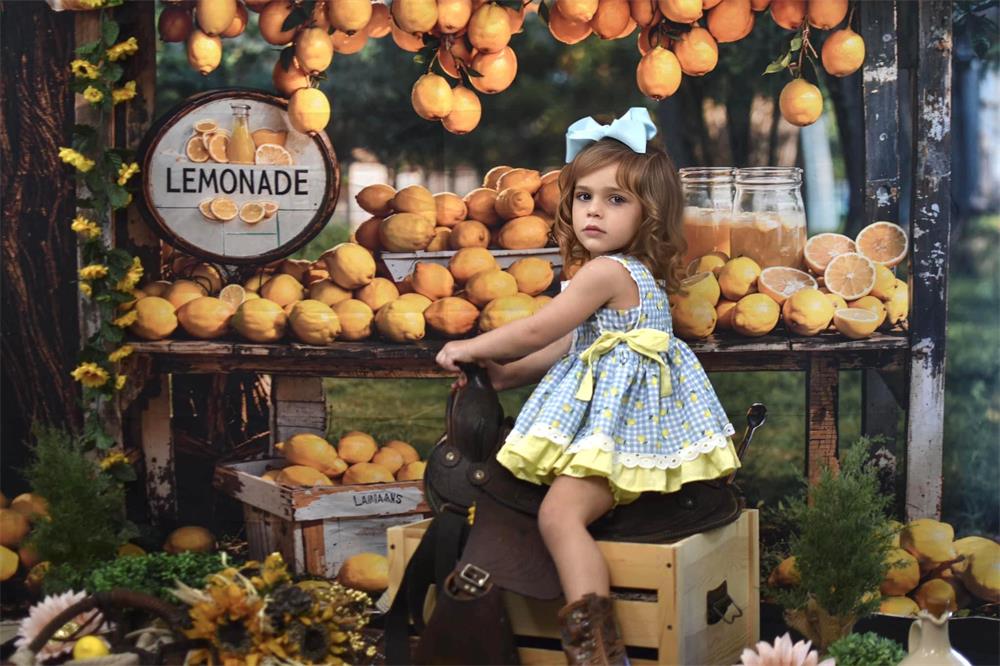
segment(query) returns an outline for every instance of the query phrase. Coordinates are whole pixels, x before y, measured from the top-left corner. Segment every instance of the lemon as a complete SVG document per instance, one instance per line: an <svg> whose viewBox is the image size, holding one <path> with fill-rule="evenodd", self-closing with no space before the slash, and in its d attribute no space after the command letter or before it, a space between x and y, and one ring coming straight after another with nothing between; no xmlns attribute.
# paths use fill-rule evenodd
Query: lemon
<svg viewBox="0 0 1000 666"><path fill-rule="evenodd" d="M719 284L714 273L710 271L695 274L681 281L681 289L689 296L703 298L711 303L713 307L718 303L721 293Z"/></svg>
<svg viewBox="0 0 1000 666"><path fill-rule="evenodd" d="M294 92L290 97L287 113L289 121L294 129L301 133L318 132L323 131L329 122L331 113L329 100L321 90L314 88L302 88Z"/></svg>
<svg viewBox="0 0 1000 666"><path fill-rule="evenodd" d="M196 135L191 137L187 142L185 148L185 153L191 161L199 163L207 162L209 158L209 154L200 136Z"/></svg>
<svg viewBox="0 0 1000 666"><path fill-rule="evenodd" d="M6 581L15 575L19 565L19 556L15 551L5 546L0 546L0 581Z"/></svg>
<svg viewBox="0 0 1000 666"><path fill-rule="evenodd" d="M846 337L853 339L861 339L869 337L876 329L880 322L879 315L869 310L861 308L842 308L835 311L833 319L837 331Z"/></svg>
<svg viewBox="0 0 1000 666"><path fill-rule="evenodd" d="M407 301L395 300L383 306L376 314L374 320L379 333L389 340L399 343L418 341L425 336L425 320L420 305Z"/></svg>
<svg viewBox="0 0 1000 666"><path fill-rule="evenodd" d="M226 285L219 293L218 298L232 307L234 311L246 300L247 291L243 286L234 283Z"/></svg>
<svg viewBox="0 0 1000 666"><path fill-rule="evenodd" d="M335 340L341 329L339 318L330 306L319 301L306 299L295 303L289 317L289 324L295 337L307 344L323 345L331 343Z"/></svg>
<svg viewBox="0 0 1000 666"><path fill-rule="evenodd" d="M760 266L752 259L748 257L737 257L727 262L719 271L718 280L722 295L728 300L738 301L745 296L756 291L756 283L761 271Z"/></svg>
<svg viewBox="0 0 1000 666"><path fill-rule="evenodd" d="M211 200L209 207L212 214L219 220L226 221L231 220L237 216L239 209L233 200L224 196L218 196Z"/></svg>
<svg viewBox="0 0 1000 666"><path fill-rule="evenodd" d="M879 326L886 320L886 307L881 301L873 296L866 296L856 300L848 302L848 307L865 309L870 311L877 315L879 319L877 326Z"/></svg>
<svg viewBox="0 0 1000 666"><path fill-rule="evenodd" d="M216 121L209 119L206 119L195 122L194 129L197 133L202 134L212 132L220 128L219 127Z"/></svg>
<svg viewBox="0 0 1000 666"><path fill-rule="evenodd" d="M711 301L703 297L690 295L676 298L673 303L671 312L674 330L677 335L684 339L694 339L707 337L714 331L718 318L715 306Z"/></svg>
<svg viewBox="0 0 1000 666"><path fill-rule="evenodd" d="M130 327L130 331L138 337L148 340L160 340L169 336L178 326L175 308L168 300L158 297L149 296L138 300L134 309L137 313L137 319Z"/></svg>
<svg viewBox="0 0 1000 666"><path fill-rule="evenodd" d="M232 327L243 337L254 342L275 342L283 337L287 321L287 317L278 304L264 298L243 301L230 321Z"/></svg>
<svg viewBox="0 0 1000 666"><path fill-rule="evenodd" d="M891 327L906 322L908 316L909 306L909 293L907 283L900 280L896 280L896 288L890 299L885 302L886 314L886 320Z"/></svg>
<svg viewBox="0 0 1000 666"><path fill-rule="evenodd" d="M778 304L771 298L763 294L749 294L740 299L733 310L732 321L733 329L742 335L753 337L763 336L771 332L778 322L780 311Z"/></svg>
<svg viewBox="0 0 1000 666"><path fill-rule="evenodd" d="M895 276L890 269L881 264L876 264L876 277L875 284L870 293L870 295L884 301L888 300L892 297L896 290L896 280Z"/></svg>
<svg viewBox="0 0 1000 666"><path fill-rule="evenodd" d="M711 271L717 278L723 266L730 260L728 255L720 251L716 251L703 256L689 263L687 269L687 275L692 276L698 273Z"/></svg>
<svg viewBox="0 0 1000 666"><path fill-rule="evenodd" d="M786 327L793 332L799 335L810 336L815 335L828 327L834 315L834 307L831 301L821 292L815 288L806 287L798 290L785 301L782 310Z"/></svg>
<svg viewBox="0 0 1000 666"><path fill-rule="evenodd" d="M77 640L73 649L73 660L82 660L93 659L109 655L110 651L109 646L105 640L95 635L88 635Z"/></svg>
<svg viewBox="0 0 1000 666"><path fill-rule="evenodd" d="M717 318L717 328L724 330L728 330L732 329L732 321L733 311L737 303L725 299L721 299L716 306Z"/></svg>

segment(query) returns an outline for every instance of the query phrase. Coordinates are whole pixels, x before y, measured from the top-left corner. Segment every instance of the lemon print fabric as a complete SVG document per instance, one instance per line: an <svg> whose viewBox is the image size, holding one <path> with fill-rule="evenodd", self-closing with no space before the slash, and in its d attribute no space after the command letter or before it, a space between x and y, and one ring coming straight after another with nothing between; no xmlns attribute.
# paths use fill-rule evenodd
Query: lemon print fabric
<svg viewBox="0 0 1000 666"><path fill-rule="evenodd" d="M667 296L644 265L637 260L620 254L600 258L620 262L639 286L640 305L626 309L603 308L576 329L570 351L552 367L523 406L514 427L498 455L498 460L518 477L537 483L550 483L557 475L606 476L617 502L631 501L644 491L672 492L688 481L722 477L740 466L731 439L733 428L696 356L685 343L673 335L670 308L656 306L667 302ZM648 329L667 333L667 347L657 352L664 364L633 349L626 340L635 340L639 330L647 340ZM623 339L596 358L591 354L580 357L606 332L624 333ZM588 399L578 398L578 390L588 370L595 383Z"/></svg>

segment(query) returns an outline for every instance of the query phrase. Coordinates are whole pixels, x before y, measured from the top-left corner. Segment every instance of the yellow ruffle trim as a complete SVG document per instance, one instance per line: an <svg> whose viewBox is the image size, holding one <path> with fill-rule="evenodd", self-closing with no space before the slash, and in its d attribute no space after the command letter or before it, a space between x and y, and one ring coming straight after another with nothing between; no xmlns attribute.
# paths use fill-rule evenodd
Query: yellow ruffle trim
<svg viewBox="0 0 1000 666"><path fill-rule="evenodd" d="M497 460L517 477L532 483L549 485L557 476L564 475L580 478L598 476L607 478L616 504L626 504L636 500L642 492L670 493L679 490L682 485L689 482L715 479L729 475L741 466L732 439L727 438L727 445L702 454L692 460L684 462L680 467L663 469L657 468L629 467L613 461L614 452L595 447L568 454L565 447L543 437L528 435L515 440L508 440L497 454Z"/></svg>

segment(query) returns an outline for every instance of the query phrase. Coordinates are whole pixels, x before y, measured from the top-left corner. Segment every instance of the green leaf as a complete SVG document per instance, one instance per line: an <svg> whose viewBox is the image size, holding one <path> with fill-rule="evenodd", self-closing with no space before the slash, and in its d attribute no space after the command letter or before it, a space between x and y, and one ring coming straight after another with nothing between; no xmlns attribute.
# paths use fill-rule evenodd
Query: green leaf
<svg viewBox="0 0 1000 666"><path fill-rule="evenodd" d="M109 186L107 194L112 208L117 209L125 207L128 203L128 193L126 189L120 186L116 183Z"/></svg>
<svg viewBox="0 0 1000 666"><path fill-rule="evenodd" d="M296 7L286 18L281 27L281 31L287 31L297 27L309 19L309 15L300 7Z"/></svg>
<svg viewBox="0 0 1000 666"><path fill-rule="evenodd" d="M294 46L289 46L281 50L279 57L279 59L282 68L286 71L290 70L294 56L295 51Z"/></svg>
<svg viewBox="0 0 1000 666"><path fill-rule="evenodd" d="M118 464L113 466L108 470L113 478L121 482L126 483L134 481L138 478L134 468L130 465L126 464Z"/></svg>
<svg viewBox="0 0 1000 666"><path fill-rule="evenodd" d="M803 40L801 36L795 36L791 41L789 47L790 51L795 51L801 48Z"/></svg>
<svg viewBox="0 0 1000 666"><path fill-rule="evenodd" d="M120 80L124 71L122 66L116 63L106 65L103 77L110 82L116 82Z"/></svg>
<svg viewBox="0 0 1000 666"><path fill-rule="evenodd" d="M538 9L538 14L539 16L545 24L547 26L549 22L550 12L545 0L541 0Z"/></svg>
<svg viewBox="0 0 1000 666"><path fill-rule="evenodd" d="M84 57L92 55L96 53L101 44L101 40L97 40L85 43L75 49L75 53L79 56Z"/></svg>
<svg viewBox="0 0 1000 666"><path fill-rule="evenodd" d="M114 21L105 19L102 25L102 38L105 44L109 46L114 44L118 37L120 29L118 24Z"/></svg>
<svg viewBox="0 0 1000 666"><path fill-rule="evenodd" d="M484 76L479 72L471 67L465 66L464 70L469 76L480 77Z"/></svg>

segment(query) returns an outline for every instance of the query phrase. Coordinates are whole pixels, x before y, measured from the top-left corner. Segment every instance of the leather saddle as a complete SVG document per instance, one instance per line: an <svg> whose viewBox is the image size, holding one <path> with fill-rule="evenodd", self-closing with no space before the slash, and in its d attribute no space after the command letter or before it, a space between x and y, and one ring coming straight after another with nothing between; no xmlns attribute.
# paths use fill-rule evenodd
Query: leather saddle
<svg viewBox="0 0 1000 666"><path fill-rule="evenodd" d="M537 513L548 487L517 479L495 459L513 423L507 419L483 367L461 366L468 382L450 396L446 411L446 431L430 453L424 477L424 493L435 517L409 563L386 620L386 663L409 663L410 654L405 641L410 617L421 636L415 656L417 663L517 663L517 655L499 596L500 588L538 599L556 599L562 594L557 572L537 528ZM675 493L646 493L634 502L614 508L589 527L597 540L666 543L736 521L743 504L731 477L724 479L688 483ZM747 412L747 428L738 449L741 460L755 432L766 420L766 407L756 402ZM498 627L499 637L478 635L470 644L456 639L455 621ZM423 606L429 585L437 584L437 601L431 621L424 627Z"/></svg>

